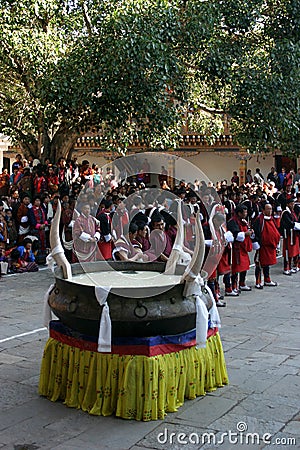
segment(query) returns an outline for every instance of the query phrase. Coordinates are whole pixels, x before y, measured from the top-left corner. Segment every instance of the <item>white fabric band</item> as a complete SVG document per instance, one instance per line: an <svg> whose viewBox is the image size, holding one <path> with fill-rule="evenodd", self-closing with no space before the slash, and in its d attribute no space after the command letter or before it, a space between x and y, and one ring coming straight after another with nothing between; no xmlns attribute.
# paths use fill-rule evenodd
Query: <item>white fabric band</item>
<svg viewBox="0 0 300 450"><path fill-rule="evenodd" d="M205 348L206 346L207 335L208 327L208 311L202 299L198 296L196 296L196 346L201 348Z"/></svg>
<svg viewBox="0 0 300 450"><path fill-rule="evenodd" d="M50 254L46 257L46 263L49 267L52 272L54 272L55 259L54 258L55 255L63 253L64 255L64 250L60 242L57 246L52 249Z"/></svg>
<svg viewBox="0 0 300 450"><path fill-rule="evenodd" d="M111 352L111 320L109 311L109 307L106 301L111 288L110 286L106 287L107 286L95 286L95 295L99 304L103 307L102 310L98 338L98 352L109 353Z"/></svg>
<svg viewBox="0 0 300 450"><path fill-rule="evenodd" d="M85 242L89 242L89 241L91 237L91 235L87 233L84 232L83 231L79 237L79 239L80 239Z"/></svg>
<svg viewBox="0 0 300 450"><path fill-rule="evenodd" d="M245 232L239 232L237 235L236 240L239 242L243 242L245 239Z"/></svg>
<svg viewBox="0 0 300 450"><path fill-rule="evenodd" d="M208 292L212 302L212 306L209 311L211 324L212 327L216 327L221 328L221 322L217 306L213 295L211 290L208 285L206 285L206 289Z"/></svg>

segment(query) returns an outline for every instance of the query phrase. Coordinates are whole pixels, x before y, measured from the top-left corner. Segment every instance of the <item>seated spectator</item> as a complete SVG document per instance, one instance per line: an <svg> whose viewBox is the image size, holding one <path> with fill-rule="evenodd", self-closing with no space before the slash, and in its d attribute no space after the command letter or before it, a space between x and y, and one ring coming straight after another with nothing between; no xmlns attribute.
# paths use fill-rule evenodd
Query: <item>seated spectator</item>
<svg viewBox="0 0 300 450"><path fill-rule="evenodd" d="M132 261L143 260L145 259L142 253L141 249L135 248L132 242L136 238L138 230L138 226L133 222L129 224L129 227L127 223L124 227L124 233L115 243L115 248L113 249L112 256L114 260L121 261Z"/></svg>
<svg viewBox="0 0 300 450"><path fill-rule="evenodd" d="M25 238L22 245L12 250L11 255L11 270L16 273L35 272L39 270L38 266L35 261L35 257L32 251L32 242L29 238Z"/></svg>

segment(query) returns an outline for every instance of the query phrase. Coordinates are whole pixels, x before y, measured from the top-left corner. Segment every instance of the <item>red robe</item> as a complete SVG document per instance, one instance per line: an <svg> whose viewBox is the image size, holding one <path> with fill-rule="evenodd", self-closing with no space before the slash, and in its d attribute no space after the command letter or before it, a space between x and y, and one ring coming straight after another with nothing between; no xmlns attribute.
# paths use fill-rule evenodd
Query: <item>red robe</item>
<svg viewBox="0 0 300 450"><path fill-rule="evenodd" d="M81 214L75 221L73 229L73 236L74 240L73 245L75 254L80 262L85 262L94 261L99 258L100 260L99 255L97 242L87 242L83 241L80 237L83 232L88 234L94 237L96 232L100 232L100 228L95 218L91 215L87 217Z"/></svg>
<svg viewBox="0 0 300 450"><path fill-rule="evenodd" d="M231 272L231 268L232 250L230 242L226 247L225 247L217 268L217 272L219 275L223 275L227 274Z"/></svg>
<svg viewBox="0 0 300 450"><path fill-rule="evenodd" d="M286 209L282 214L281 223L283 230L283 255L287 258L285 259L297 257L299 254L299 231L294 231L294 224L298 219L294 211L290 211L287 207Z"/></svg>
<svg viewBox="0 0 300 450"><path fill-rule="evenodd" d="M277 228L273 219L272 218L269 220L263 220L261 227L261 240L259 252L259 261L262 267L271 265L275 265L277 263L276 254L276 249L278 244L280 240L280 234Z"/></svg>
<svg viewBox="0 0 300 450"><path fill-rule="evenodd" d="M233 244L232 270L232 274L243 272L249 270L250 266L250 261L248 253L252 250L252 244L250 236L245 236L245 240L242 242L235 240ZM248 225L245 220L231 219L235 220L239 227L239 232L248 232Z"/></svg>

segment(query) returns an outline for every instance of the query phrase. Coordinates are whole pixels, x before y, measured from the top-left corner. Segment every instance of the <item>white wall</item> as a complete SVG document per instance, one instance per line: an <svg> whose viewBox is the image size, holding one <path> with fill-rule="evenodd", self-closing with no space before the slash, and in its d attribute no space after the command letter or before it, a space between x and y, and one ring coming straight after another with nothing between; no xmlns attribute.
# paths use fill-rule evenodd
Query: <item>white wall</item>
<svg viewBox="0 0 300 450"><path fill-rule="evenodd" d="M151 165L151 171L160 174L162 165L168 169L169 159L174 157L175 163L175 177L178 179L184 179L188 182L193 182L197 179L215 182L219 180L226 179L230 181L233 171L239 172L239 167L240 163L238 158L236 157L237 153L231 152L226 153L218 152L202 152L197 155L181 157L175 156L170 153L169 154L155 152L139 153L135 155L140 167L146 157ZM265 177L270 171L270 169L275 163L273 155L255 156L254 154L247 162L247 167L254 174L258 166ZM72 157L77 156L79 164L85 159L89 161L91 166L94 163L100 167L113 165L98 152L74 151Z"/></svg>
<svg viewBox="0 0 300 450"><path fill-rule="evenodd" d="M232 176L233 171L237 171L239 175L239 169L240 163L237 157L232 153L203 152L198 155L185 158L190 162L201 169L213 183L214 182L225 179L229 182ZM251 170L254 175L256 168L260 168L262 174L266 175L270 172L270 168L274 165L274 157L270 155L257 158L254 154L247 162L247 168Z"/></svg>
<svg viewBox="0 0 300 450"><path fill-rule="evenodd" d="M266 177L270 171L271 167L275 167L275 159L273 155L271 154L272 155L266 154L268 155L260 156L256 157L258 156L253 155L249 161L247 163L247 169L251 169L252 175L255 174L256 168L260 168L260 170L264 177L266 178Z"/></svg>

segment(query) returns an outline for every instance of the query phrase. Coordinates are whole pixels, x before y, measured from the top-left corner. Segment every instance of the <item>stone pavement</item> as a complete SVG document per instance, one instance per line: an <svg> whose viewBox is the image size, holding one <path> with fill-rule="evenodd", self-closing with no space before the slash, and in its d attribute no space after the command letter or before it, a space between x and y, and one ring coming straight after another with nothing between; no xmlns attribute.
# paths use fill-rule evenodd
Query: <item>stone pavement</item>
<svg viewBox="0 0 300 450"><path fill-rule="evenodd" d="M269 448L269 442L276 448L300 448L300 368L300 304L299 300L300 282L300 272L290 277L282 275L282 261L272 270L273 278L279 282L278 288L266 287L261 291L243 292L239 298L227 298L227 307L220 309L222 324L221 333L229 375L230 385L192 401L188 401L175 413L169 413L164 421L146 422L129 421L110 417L93 417L79 410L68 408L61 403L53 403L37 395L40 363L48 332L42 326L43 296L54 278L48 268L32 274L7 275L0 280L0 299L1 311L0 334L0 449L30 450L39 449L75 450L114 449L122 450L163 449L195 449L218 448L223 450L246 448L256 449ZM253 268L248 275L249 284L253 286ZM206 443L209 437L202 434L210 432L210 444Z"/></svg>

